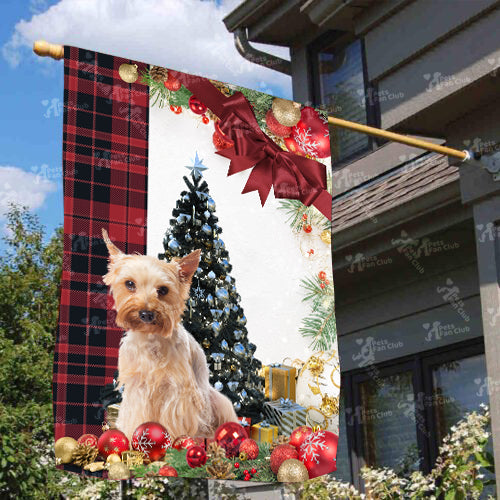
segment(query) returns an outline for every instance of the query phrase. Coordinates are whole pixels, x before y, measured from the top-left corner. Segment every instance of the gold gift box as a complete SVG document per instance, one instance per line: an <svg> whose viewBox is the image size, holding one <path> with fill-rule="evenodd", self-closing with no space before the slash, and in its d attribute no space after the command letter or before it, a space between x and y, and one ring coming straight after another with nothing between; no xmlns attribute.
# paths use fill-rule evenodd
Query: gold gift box
<svg viewBox="0 0 500 500"><path fill-rule="evenodd" d="M272 400L276 400L282 397L294 400L296 399L296 370L294 367L278 364L274 364L272 365L264 366L265 390L265 396Z"/></svg>
<svg viewBox="0 0 500 500"><path fill-rule="evenodd" d="M264 442L271 443L278 437L278 427L274 425L270 424L266 424L266 420L257 424L252 425L250 434L252 439L260 443ZM264 424L264 426L261 425Z"/></svg>
<svg viewBox="0 0 500 500"><path fill-rule="evenodd" d="M119 404L112 404L107 407L106 412L106 421L110 428L116 428L116 420L117 422L120 406Z"/></svg>

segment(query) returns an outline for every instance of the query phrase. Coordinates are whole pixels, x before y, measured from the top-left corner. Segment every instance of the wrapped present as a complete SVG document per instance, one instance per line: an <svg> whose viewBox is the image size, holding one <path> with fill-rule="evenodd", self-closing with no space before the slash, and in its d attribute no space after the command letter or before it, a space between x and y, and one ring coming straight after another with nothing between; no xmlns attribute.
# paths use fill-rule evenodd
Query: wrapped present
<svg viewBox="0 0 500 500"><path fill-rule="evenodd" d="M295 400L296 392L296 368L277 363L266 366L263 368L265 380L265 396L272 400L276 400L281 397Z"/></svg>
<svg viewBox="0 0 500 500"><path fill-rule="evenodd" d="M245 428L247 435L247 437L251 437L250 436L251 418L245 417L238 417L238 419L241 425Z"/></svg>
<svg viewBox="0 0 500 500"><path fill-rule="evenodd" d="M281 433L286 435L290 435L294 429L302 425L306 425L306 408L287 398L281 398L278 400L264 403L264 412L268 420L278 426Z"/></svg>
<svg viewBox="0 0 500 500"><path fill-rule="evenodd" d="M277 438L278 434L278 428L265 420L257 424L252 425L250 434L251 438L258 442L262 443L263 442L272 443L273 440Z"/></svg>

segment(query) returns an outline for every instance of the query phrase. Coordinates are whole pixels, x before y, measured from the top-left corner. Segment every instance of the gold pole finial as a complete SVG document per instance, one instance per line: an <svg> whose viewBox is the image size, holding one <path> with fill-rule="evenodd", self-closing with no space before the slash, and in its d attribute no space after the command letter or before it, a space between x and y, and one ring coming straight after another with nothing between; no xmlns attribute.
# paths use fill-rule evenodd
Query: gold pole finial
<svg viewBox="0 0 500 500"><path fill-rule="evenodd" d="M51 44L43 40L36 40L33 45L33 50L37 55L42 56L47 56L57 60L63 59L64 55L64 46L57 44Z"/></svg>

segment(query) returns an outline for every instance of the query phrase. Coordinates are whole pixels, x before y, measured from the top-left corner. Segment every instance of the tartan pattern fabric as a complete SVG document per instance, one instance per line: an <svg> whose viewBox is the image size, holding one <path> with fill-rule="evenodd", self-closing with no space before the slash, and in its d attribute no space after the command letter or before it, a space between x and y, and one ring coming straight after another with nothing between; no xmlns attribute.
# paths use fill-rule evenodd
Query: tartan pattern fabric
<svg viewBox="0 0 500 500"><path fill-rule="evenodd" d="M99 400L102 387L112 381L117 365L118 349L123 331L114 324L115 313L110 309L112 299L102 280L107 268L107 249L102 239L101 228L107 229L111 238L122 251L146 253L146 241L149 94L148 87L139 83L127 84L119 76L118 69L122 63L135 63L129 60L71 47L65 47L64 80L63 174L64 178L64 250L58 330L55 350L53 383L55 438L70 436L77 438L84 433L100 434L104 413ZM140 72L144 69L144 63L136 63Z"/></svg>

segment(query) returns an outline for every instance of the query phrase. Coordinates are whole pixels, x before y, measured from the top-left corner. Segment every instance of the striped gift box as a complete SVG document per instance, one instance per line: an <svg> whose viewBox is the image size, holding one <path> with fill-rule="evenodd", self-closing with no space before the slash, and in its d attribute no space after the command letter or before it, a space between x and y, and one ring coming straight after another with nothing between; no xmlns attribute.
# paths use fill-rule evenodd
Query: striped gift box
<svg viewBox="0 0 500 500"><path fill-rule="evenodd" d="M264 413L269 421L273 423L279 427L280 432L286 435L290 435L294 429L302 425L306 425L306 409L297 403L289 399L281 398L278 400L264 403Z"/></svg>

